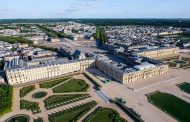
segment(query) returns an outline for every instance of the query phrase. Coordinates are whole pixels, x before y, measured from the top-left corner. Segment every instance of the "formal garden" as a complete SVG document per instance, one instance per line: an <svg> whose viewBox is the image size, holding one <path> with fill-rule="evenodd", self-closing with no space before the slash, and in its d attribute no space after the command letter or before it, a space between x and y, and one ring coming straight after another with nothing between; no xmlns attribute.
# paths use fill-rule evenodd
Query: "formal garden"
<svg viewBox="0 0 190 122"><path fill-rule="evenodd" d="M50 109L60 106L72 103L73 102L79 101L80 100L85 99L89 97L91 97L87 94L76 94L72 95L55 95L51 96L44 100L45 105L46 109Z"/></svg>
<svg viewBox="0 0 190 122"><path fill-rule="evenodd" d="M35 102L31 102L26 100L20 100L20 109L23 110L24 109L32 111L34 113L39 113L40 111L39 103Z"/></svg>
<svg viewBox="0 0 190 122"><path fill-rule="evenodd" d="M99 107L97 108L89 115L84 119L84 122L127 122L125 119L121 118L118 112L112 109L108 108L105 108Z"/></svg>
<svg viewBox="0 0 190 122"><path fill-rule="evenodd" d="M48 81L40 83L40 88L51 88L55 86L68 80L69 79L71 78L67 77L65 78L61 78Z"/></svg>
<svg viewBox="0 0 190 122"><path fill-rule="evenodd" d="M179 89L189 94L190 94L190 83L185 82L177 85Z"/></svg>
<svg viewBox="0 0 190 122"><path fill-rule="evenodd" d="M36 83L33 85L31 85L19 88L18 90L20 101L19 99L20 103L19 109L23 111L23 113L28 114L28 112L31 112L30 117L30 119L28 115L20 115L12 116L14 117L8 119L6 122L27 122L31 119L34 122L41 122L45 121L43 117L44 116L37 116L39 115L50 110L52 111L50 115L48 112L48 118L45 119L47 119L51 122L71 122L77 121L82 117L87 117L83 115L87 114L93 107L96 111L92 111L90 115L94 115L89 120L93 122L100 121L99 118L103 118L103 121L107 122L114 121L122 122L126 122L126 120L122 119L117 111L111 109L98 107L96 102L90 99L87 99L91 97L89 93L88 94L88 90L90 87L89 83L88 85L85 80L79 79L72 77L63 77L65 78L60 78L47 81L46 82ZM0 100L1 99L5 99L7 101L11 98L10 100L12 100L12 95L11 86L10 88L7 86L3 86L7 89L6 90L2 90L5 89L0 87L0 93L4 93L4 98L0 96ZM10 106L7 105L8 110L11 110L12 101L10 101ZM0 103L0 107L3 108L1 105ZM84 121L88 122L87 119ZM3 109L0 109L0 113L1 111ZM95 108L98 108L97 111ZM68 107L64 106L68 105ZM45 106L40 106L43 105Z"/></svg>
<svg viewBox="0 0 190 122"><path fill-rule="evenodd" d="M69 81L65 83L60 85L60 86L55 87L53 90L54 93L58 93L71 92L87 92L87 91L89 87L89 86L84 80L78 79L73 79L69 80Z"/></svg>
<svg viewBox="0 0 190 122"><path fill-rule="evenodd" d="M20 89L20 97L22 98L28 94L29 93L35 90L35 85L31 85L33 86L22 87L24 88Z"/></svg>
<svg viewBox="0 0 190 122"><path fill-rule="evenodd" d="M185 122L189 122L190 120L190 104L188 102L184 101L173 95L166 93L158 92L157 92L147 95L147 97L150 103L154 105L160 109L174 118L178 121Z"/></svg>
<svg viewBox="0 0 190 122"><path fill-rule="evenodd" d="M48 117L50 122L76 122L78 120L89 111L98 104L94 101L93 101L85 104L84 104L73 107L69 109L65 110L49 115L49 117Z"/></svg>

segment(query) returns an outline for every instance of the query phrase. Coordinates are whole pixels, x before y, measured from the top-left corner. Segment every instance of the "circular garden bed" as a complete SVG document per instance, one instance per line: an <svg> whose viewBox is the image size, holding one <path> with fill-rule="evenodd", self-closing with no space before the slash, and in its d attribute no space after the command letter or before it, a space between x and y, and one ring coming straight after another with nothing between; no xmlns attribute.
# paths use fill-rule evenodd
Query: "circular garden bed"
<svg viewBox="0 0 190 122"><path fill-rule="evenodd" d="M12 117L5 121L8 122L29 122L30 119L28 115L20 114L21 115L16 115Z"/></svg>
<svg viewBox="0 0 190 122"><path fill-rule="evenodd" d="M40 91L35 93L31 96L35 99L39 99L45 97L47 94L48 93L44 91Z"/></svg>

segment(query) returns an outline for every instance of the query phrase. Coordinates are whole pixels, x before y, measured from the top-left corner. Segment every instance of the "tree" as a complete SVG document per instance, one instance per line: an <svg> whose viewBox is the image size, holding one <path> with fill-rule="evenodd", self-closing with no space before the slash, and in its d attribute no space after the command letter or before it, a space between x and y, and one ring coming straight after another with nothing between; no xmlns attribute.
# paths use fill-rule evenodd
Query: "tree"
<svg viewBox="0 0 190 122"><path fill-rule="evenodd" d="M107 41L106 33L104 28L102 27L96 27L95 39L98 40L100 40L105 44Z"/></svg>

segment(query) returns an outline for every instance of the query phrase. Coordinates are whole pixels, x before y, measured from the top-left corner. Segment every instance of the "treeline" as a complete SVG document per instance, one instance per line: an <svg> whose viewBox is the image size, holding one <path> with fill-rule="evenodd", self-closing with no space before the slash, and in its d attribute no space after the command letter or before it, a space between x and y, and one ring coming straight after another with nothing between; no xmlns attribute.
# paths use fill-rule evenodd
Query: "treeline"
<svg viewBox="0 0 190 122"><path fill-rule="evenodd" d="M115 26L132 25L138 25L155 26L171 26L175 27L190 28L190 19L82 19L84 20L79 20L77 21L81 23L88 24L98 26Z"/></svg>
<svg viewBox="0 0 190 122"><path fill-rule="evenodd" d="M13 91L13 87L12 86L8 86L4 84L0 84L0 116L1 116L11 111L12 111L12 99L13 95L12 97Z"/></svg>
<svg viewBox="0 0 190 122"><path fill-rule="evenodd" d="M36 26L40 29L50 37L57 38L66 38L67 36L65 33L61 32L57 32L45 26L38 25Z"/></svg>
<svg viewBox="0 0 190 122"><path fill-rule="evenodd" d="M94 36L96 40L100 40L105 44L107 41L106 33L104 27L96 27L96 32Z"/></svg>
<svg viewBox="0 0 190 122"><path fill-rule="evenodd" d="M20 37L6 36L0 36L0 41L2 41L7 42L12 44L19 43L32 44L32 41L30 41L24 38Z"/></svg>
<svg viewBox="0 0 190 122"><path fill-rule="evenodd" d="M128 18L130 19L0 19L0 23L19 23L48 23L65 22L72 21L87 24L98 26L113 26L130 25L142 25L159 26L170 26L186 28L190 28L190 19L141 19L135 18L137 19L132 19Z"/></svg>
<svg viewBox="0 0 190 122"><path fill-rule="evenodd" d="M57 48L53 48L44 46L36 45L33 44L32 41L26 39L22 37L16 37L8 36L4 37L0 36L0 41L8 42L9 43L13 44L18 43L27 44L32 47L37 48L39 48L52 51L54 52L58 52L58 49Z"/></svg>

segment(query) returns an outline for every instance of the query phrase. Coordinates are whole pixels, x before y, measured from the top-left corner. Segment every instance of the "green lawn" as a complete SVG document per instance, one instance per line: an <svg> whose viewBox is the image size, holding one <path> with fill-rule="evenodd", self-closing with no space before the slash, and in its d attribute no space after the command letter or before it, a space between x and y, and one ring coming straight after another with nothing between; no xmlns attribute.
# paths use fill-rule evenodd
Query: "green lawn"
<svg viewBox="0 0 190 122"><path fill-rule="evenodd" d="M53 114L48 117L50 122L75 122L79 119L84 115L97 104L97 103L93 101L93 102L88 103L78 106L75 107L67 110L64 110L64 111Z"/></svg>
<svg viewBox="0 0 190 122"><path fill-rule="evenodd" d="M57 79L51 81L40 83L40 87L43 88L51 88L61 83L66 81L66 80L70 79L68 76L67 78Z"/></svg>
<svg viewBox="0 0 190 122"><path fill-rule="evenodd" d="M48 108L52 106L56 106L56 107L64 104L68 104L76 101L84 99L90 96L88 94L84 94L82 95L78 94L76 95L55 95L48 97L45 101L44 99L45 107Z"/></svg>
<svg viewBox="0 0 190 122"><path fill-rule="evenodd" d="M0 87L0 116L1 116L12 111L12 103L13 91L13 87L12 86L8 86L4 84L1 84Z"/></svg>
<svg viewBox="0 0 190 122"><path fill-rule="evenodd" d="M41 112L40 111L39 103L27 101L25 100L20 100L20 109L23 110L23 109L30 110L35 113Z"/></svg>
<svg viewBox="0 0 190 122"><path fill-rule="evenodd" d="M64 83L61 85L53 89L53 92L57 93L72 92L87 92L87 91L89 87L89 86L84 80L78 79L71 79L71 80L65 83Z"/></svg>
<svg viewBox="0 0 190 122"><path fill-rule="evenodd" d="M20 89L20 97L22 98L32 91L35 90L35 85L31 85L33 86L22 87L24 88Z"/></svg>
<svg viewBox="0 0 190 122"><path fill-rule="evenodd" d="M176 120L184 122L190 122L190 104L182 100L177 97L170 94L158 92L156 92L147 96L149 100L149 102L161 109L163 111L167 113L176 119Z"/></svg>
<svg viewBox="0 0 190 122"><path fill-rule="evenodd" d="M93 113L92 111L91 115L86 118L84 122L128 122L122 118L120 118L119 113L116 111L112 109L108 108L102 108L101 107L97 108Z"/></svg>
<svg viewBox="0 0 190 122"><path fill-rule="evenodd" d="M190 94L190 83L184 82L184 83L177 85L181 90L189 94Z"/></svg>

